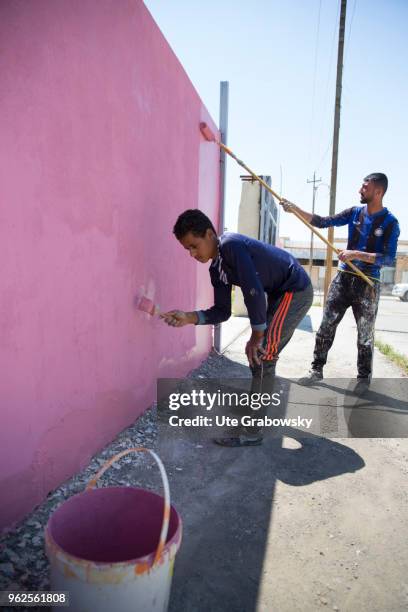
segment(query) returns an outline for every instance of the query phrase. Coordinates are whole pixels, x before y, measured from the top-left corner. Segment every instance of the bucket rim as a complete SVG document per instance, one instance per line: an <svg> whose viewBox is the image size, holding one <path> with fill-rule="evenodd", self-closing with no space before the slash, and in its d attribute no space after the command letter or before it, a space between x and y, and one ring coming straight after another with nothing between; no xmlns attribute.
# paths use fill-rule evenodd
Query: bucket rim
<svg viewBox="0 0 408 612"><path fill-rule="evenodd" d="M54 511L50 516L44 529L44 535L46 548L53 552L56 557L61 556L77 564L86 566L89 564L101 568L111 566L115 566L115 568L126 567L130 565L149 565L152 570L157 563L160 563L164 555L169 553L172 547L176 545L178 551L181 542L183 527L181 517L173 503L169 507L175 511L178 519L178 524L175 532L171 539L166 542L159 560L154 565L154 559L156 555L156 550L142 557L136 557L128 560L115 562L105 561L96 561L80 557L68 552L57 543L51 533L50 527L50 523L54 513L66 503L79 496L92 492L117 489L122 489L144 491L163 499L159 494L140 487L126 486L119 486L104 487L99 489L91 489L79 492L72 496L68 500L64 500Z"/></svg>

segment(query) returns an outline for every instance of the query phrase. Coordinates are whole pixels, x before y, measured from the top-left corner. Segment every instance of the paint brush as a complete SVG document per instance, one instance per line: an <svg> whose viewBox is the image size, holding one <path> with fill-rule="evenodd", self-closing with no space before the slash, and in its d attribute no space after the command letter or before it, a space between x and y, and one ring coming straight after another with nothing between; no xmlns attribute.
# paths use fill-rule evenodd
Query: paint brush
<svg viewBox="0 0 408 612"><path fill-rule="evenodd" d="M137 309L147 313L152 316L161 314L160 313L160 308L158 305L154 304L153 300L145 296L141 296L137 304Z"/></svg>

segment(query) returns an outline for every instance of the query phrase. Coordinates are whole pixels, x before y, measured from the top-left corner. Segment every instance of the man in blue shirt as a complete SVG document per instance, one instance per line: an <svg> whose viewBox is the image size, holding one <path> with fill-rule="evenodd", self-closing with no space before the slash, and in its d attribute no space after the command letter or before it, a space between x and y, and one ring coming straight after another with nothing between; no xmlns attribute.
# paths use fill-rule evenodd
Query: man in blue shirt
<svg viewBox="0 0 408 612"><path fill-rule="evenodd" d="M371 380L374 338L374 329L380 293L380 270L382 265L393 266L396 255L397 243L400 231L397 219L383 205L382 201L388 186L388 179L384 173L373 173L365 177L359 192L361 197L360 201L363 206L355 206L333 216L323 217L305 212L285 199L282 203L285 210L292 213L295 208L310 224L320 228L348 225L348 238L347 249L340 252L338 272L330 286L320 327L316 335L314 355L309 376L303 380L304 385L323 378L323 368L326 363L328 352L334 340L336 329L347 309L351 306L357 326L358 336L357 340L358 354L357 366L358 374L357 378L364 384L368 385ZM352 272L345 262L351 261L376 283L373 289L361 277Z"/></svg>
<svg viewBox="0 0 408 612"><path fill-rule="evenodd" d="M290 340L298 324L309 309L313 299L313 291L309 277L293 256L281 249L237 233L225 233L218 238L210 219L198 209L186 211L180 215L172 231L183 247L198 261L204 264L212 260L209 270L214 292L214 305L209 309L190 312L173 310L161 315L170 326L179 327L189 324L202 325L217 324L227 320L231 315L231 291L233 285L241 286L253 333L246 345L246 353L253 376L252 392L260 387L265 391L272 392L276 363L282 350ZM216 439L215 441L226 446L244 446L262 443L262 431L257 428L248 428L238 436Z"/></svg>

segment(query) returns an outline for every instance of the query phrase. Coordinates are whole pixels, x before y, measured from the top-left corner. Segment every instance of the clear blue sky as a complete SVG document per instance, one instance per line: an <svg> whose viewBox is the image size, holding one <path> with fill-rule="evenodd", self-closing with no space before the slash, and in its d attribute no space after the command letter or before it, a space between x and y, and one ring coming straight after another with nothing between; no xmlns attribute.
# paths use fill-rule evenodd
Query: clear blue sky
<svg viewBox="0 0 408 612"><path fill-rule="evenodd" d="M335 84L340 0L255 0L248 2L213 0L146 0L145 4L182 64L210 113L218 124L219 112L219 82L226 79L230 85L228 145L256 173L271 175L273 187L279 192L282 167L282 194L307 210L311 210L312 188L305 180L312 178L314 169L325 183L330 183ZM389 188L383 203L400 219L401 239L408 239L408 206L404 181L408 173L408 77L408 38L406 34L408 23L408 0L348 0L347 13L336 211L359 203L358 189L365 174L376 171L386 172L389 179ZM229 158L227 172L226 224L229 230L235 231L243 169ZM309 232L298 220L281 211L280 235L308 241ZM327 214L329 205L329 189L322 185L317 192L316 213ZM335 235L345 236L343 227Z"/></svg>

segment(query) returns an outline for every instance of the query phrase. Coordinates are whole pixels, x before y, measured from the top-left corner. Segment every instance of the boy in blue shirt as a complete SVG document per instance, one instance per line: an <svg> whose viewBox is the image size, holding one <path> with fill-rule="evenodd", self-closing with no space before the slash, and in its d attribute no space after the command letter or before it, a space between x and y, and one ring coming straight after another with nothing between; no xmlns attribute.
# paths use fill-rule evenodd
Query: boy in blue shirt
<svg viewBox="0 0 408 612"><path fill-rule="evenodd" d="M313 300L313 290L309 277L294 257L286 251L238 233L225 233L218 238L210 219L198 209L186 211L180 215L172 231L183 247L198 261L204 264L212 260L209 270L214 292L214 305L209 309L190 312L173 310L161 315L169 326L179 327L189 324L202 325L217 324L227 320L231 315L231 291L233 285L241 286L253 333L246 345L246 353L253 376L252 391L261 387L264 391L272 392L276 363L282 350L290 340L297 326L309 309ZM239 436L215 439L217 443L227 446L248 446L262 443L262 429L255 428L245 428Z"/></svg>
<svg viewBox="0 0 408 612"><path fill-rule="evenodd" d="M393 266L395 261L398 238L400 233L398 221L383 205L382 201L388 186L388 179L384 173L373 173L365 177L359 192L362 206L354 206L335 215L324 217L308 213L286 200L281 203L287 212L291 212L295 209L311 224L319 228L348 225L348 238L347 249L340 252L338 272L330 286L324 310L322 322L316 335L314 356L309 376L303 380L304 385L323 379L323 368L326 363L328 352L334 340L336 329L347 309L351 306L357 326L358 337L357 341L358 353L357 368L359 381L368 386L371 381L374 338L374 330L380 293L380 270L382 265ZM360 277L351 271L345 262L351 261L375 282L374 290Z"/></svg>

